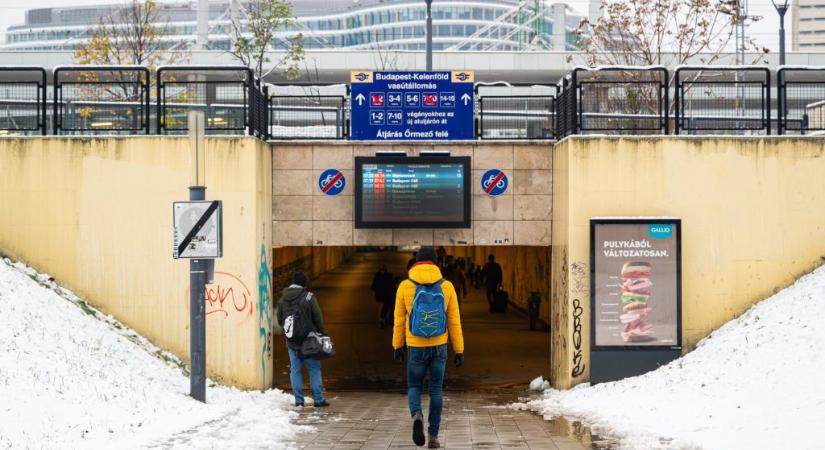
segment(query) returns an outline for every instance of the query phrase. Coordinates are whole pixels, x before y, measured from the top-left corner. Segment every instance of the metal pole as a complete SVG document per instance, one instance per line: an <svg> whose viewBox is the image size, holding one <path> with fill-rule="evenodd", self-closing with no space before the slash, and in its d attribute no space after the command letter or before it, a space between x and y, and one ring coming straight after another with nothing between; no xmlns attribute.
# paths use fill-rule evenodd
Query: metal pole
<svg viewBox="0 0 825 450"><path fill-rule="evenodd" d="M190 265L190 397L205 403L206 382L205 371L205 292L207 264L207 260L191 259ZM190 200L205 200L205 187L201 186L189 186Z"/></svg>
<svg viewBox="0 0 825 450"><path fill-rule="evenodd" d="M784 18L787 8L777 8L780 17L779 40L779 65L785 65L785 37Z"/></svg>
<svg viewBox="0 0 825 450"><path fill-rule="evenodd" d="M202 259L191 259L190 265L190 396L205 403L206 378L205 373L205 288L210 261ZM190 111L188 119L190 138L190 183L189 192L191 201L205 200L205 144L204 140L205 120L204 113L200 111Z"/></svg>
<svg viewBox="0 0 825 450"><path fill-rule="evenodd" d="M426 17L426 71L433 71L432 62L432 57L433 45L432 41L433 37L432 22L432 0L425 0L427 8Z"/></svg>

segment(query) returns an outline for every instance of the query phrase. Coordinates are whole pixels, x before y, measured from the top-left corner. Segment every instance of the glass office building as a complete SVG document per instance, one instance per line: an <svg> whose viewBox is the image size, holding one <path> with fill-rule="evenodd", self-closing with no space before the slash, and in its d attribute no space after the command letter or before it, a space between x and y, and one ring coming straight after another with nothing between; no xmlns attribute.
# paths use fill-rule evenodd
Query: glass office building
<svg viewBox="0 0 825 450"><path fill-rule="evenodd" d="M582 18L570 13L563 4L553 4L540 0L476 0L472 1L437 1L433 3L433 41L435 50L523 51L572 49L575 39L571 32ZM397 50L423 50L425 45L425 23L426 9L424 0L293 0L296 23L278 33L273 46L283 46L291 36L302 34L305 49ZM93 26L103 17L116 13L120 5L61 7L33 9L26 12L25 24L12 26L7 30L5 43L0 48L8 50L72 50L87 39ZM198 1L184 2L158 2L158 14L165 46L179 48L193 44L196 38ZM208 45L210 49L229 49L231 45L230 34L232 17L244 17L245 1L231 6L230 0L209 1Z"/></svg>

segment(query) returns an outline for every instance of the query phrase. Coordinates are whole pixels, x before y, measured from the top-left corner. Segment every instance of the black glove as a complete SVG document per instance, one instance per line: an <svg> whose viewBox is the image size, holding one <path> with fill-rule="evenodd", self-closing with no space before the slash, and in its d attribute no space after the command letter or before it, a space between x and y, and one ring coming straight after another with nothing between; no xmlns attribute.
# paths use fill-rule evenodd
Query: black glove
<svg viewBox="0 0 825 450"><path fill-rule="evenodd" d="M464 363L464 357L463 353L456 353L454 359L454 363L456 368L460 368Z"/></svg>
<svg viewBox="0 0 825 450"><path fill-rule="evenodd" d="M393 358L395 362L399 363L403 363L405 359L405 352L404 347L400 347L402 348L395 349Z"/></svg>

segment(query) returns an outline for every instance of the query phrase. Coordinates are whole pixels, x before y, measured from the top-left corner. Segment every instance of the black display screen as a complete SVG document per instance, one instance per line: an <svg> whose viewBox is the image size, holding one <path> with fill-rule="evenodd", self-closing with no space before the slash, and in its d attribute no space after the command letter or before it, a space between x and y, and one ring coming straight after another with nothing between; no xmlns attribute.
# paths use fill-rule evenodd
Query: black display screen
<svg viewBox="0 0 825 450"><path fill-rule="evenodd" d="M470 228L470 157L355 157L356 182L355 201L355 228Z"/></svg>

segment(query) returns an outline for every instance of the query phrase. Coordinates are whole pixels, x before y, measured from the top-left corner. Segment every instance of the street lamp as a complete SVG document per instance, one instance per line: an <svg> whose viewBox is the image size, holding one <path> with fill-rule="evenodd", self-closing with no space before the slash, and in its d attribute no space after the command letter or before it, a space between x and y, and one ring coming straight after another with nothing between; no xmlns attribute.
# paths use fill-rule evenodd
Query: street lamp
<svg viewBox="0 0 825 450"><path fill-rule="evenodd" d="M785 62L785 38L784 17L789 7L790 0L771 0L773 4L779 15L780 20L779 37L779 64L784 66Z"/></svg>
<svg viewBox="0 0 825 450"><path fill-rule="evenodd" d="M432 52L433 48L432 39L433 41L432 34L433 33L432 26L432 0L425 0L427 9L426 12L426 71L432 71Z"/></svg>

